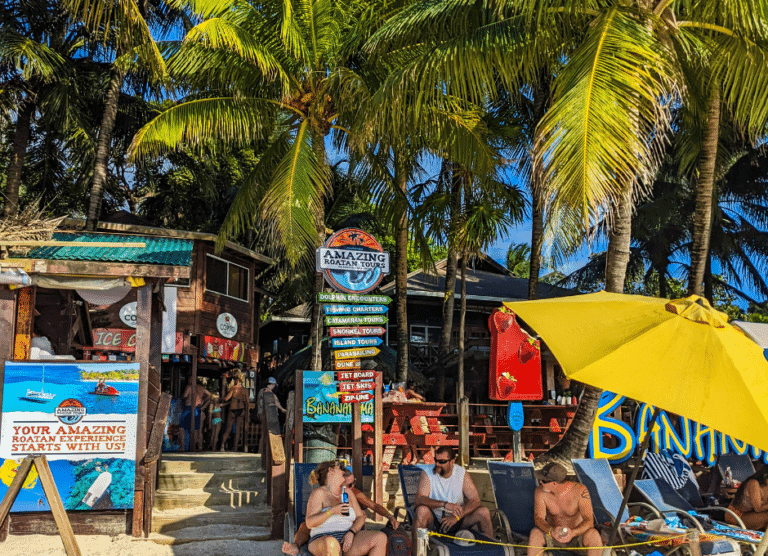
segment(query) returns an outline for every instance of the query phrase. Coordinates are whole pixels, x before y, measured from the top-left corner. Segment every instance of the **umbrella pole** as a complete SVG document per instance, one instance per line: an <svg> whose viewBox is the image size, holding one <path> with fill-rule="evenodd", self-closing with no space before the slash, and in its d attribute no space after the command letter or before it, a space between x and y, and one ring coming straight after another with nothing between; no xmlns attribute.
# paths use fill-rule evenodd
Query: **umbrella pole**
<svg viewBox="0 0 768 556"><path fill-rule="evenodd" d="M754 556L764 556L766 549L768 546L768 528L767 528L755 550Z"/></svg>
<svg viewBox="0 0 768 556"><path fill-rule="evenodd" d="M612 526L608 544L609 546L613 544L620 525L621 517L628 504L628 501L642 461L650 443L651 434L654 426L658 418L660 411L660 407L655 407L651 421L646 434L635 458L634 466L628 482L625 488L623 499L619 510ZM756 553L755 556L764 556Z"/></svg>

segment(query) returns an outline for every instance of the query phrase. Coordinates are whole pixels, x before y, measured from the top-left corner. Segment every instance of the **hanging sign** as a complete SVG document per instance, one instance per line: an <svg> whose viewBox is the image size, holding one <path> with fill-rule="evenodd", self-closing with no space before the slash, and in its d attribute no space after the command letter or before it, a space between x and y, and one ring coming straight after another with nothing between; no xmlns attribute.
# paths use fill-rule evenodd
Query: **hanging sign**
<svg viewBox="0 0 768 556"><path fill-rule="evenodd" d="M217 329L222 336L226 338L232 338L237 334L238 326L236 319L231 313L222 313L218 315L216 323Z"/></svg>
<svg viewBox="0 0 768 556"><path fill-rule="evenodd" d="M237 361L241 362L245 360L245 344L232 340L208 336L203 336L202 357L210 357L224 360Z"/></svg>
<svg viewBox="0 0 768 556"><path fill-rule="evenodd" d="M354 371L350 372L342 371L337 373L337 379L340 381L350 381L373 380L375 377L375 371Z"/></svg>
<svg viewBox="0 0 768 556"><path fill-rule="evenodd" d="M338 370L359 369L361 368L361 359L342 359L340 360L334 360L334 369Z"/></svg>
<svg viewBox="0 0 768 556"><path fill-rule="evenodd" d="M488 320L491 336L489 387L489 398L495 400L517 401L524 400L541 400L543 394L540 342L522 329L515 319L515 314L501 310L494 310Z"/></svg>
<svg viewBox="0 0 768 556"><path fill-rule="evenodd" d="M332 327L328 329L330 337L361 336L374 336L383 335L386 331L383 327L369 326L370 327L361 326L359 327Z"/></svg>
<svg viewBox="0 0 768 556"><path fill-rule="evenodd" d="M126 304L121 307L118 313L118 315L121 321L132 328L136 328L137 324L137 302L134 301Z"/></svg>
<svg viewBox="0 0 768 556"><path fill-rule="evenodd" d="M331 348L350 348L355 347L378 346L382 344L382 339L378 337L363 337L359 338L333 338L331 341Z"/></svg>
<svg viewBox="0 0 768 556"><path fill-rule="evenodd" d="M388 317L381 315L365 315L361 316L326 316L324 320L325 325L361 325L370 324L379 325L388 323Z"/></svg>
<svg viewBox="0 0 768 556"><path fill-rule="evenodd" d="M359 392L355 393L347 394L342 394L340 397L342 403L360 403L369 402L374 399L374 394L370 392Z"/></svg>
<svg viewBox="0 0 768 556"><path fill-rule="evenodd" d="M349 305L339 304L337 305L324 305L324 311L326 315L346 315L369 314L383 314L388 311L388 307L381 305Z"/></svg>
<svg viewBox="0 0 768 556"><path fill-rule="evenodd" d="M362 348L343 350L335 351L333 355L335 359L348 359L364 357L373 357L379 354L380 352L379 348L369 347Z"/></svg>
<svg viewBox="0 0 768 556"><path fill-rule="evenodd" d="M350 294L335 292L322 292L317 294L317 300L321 303L350 303L373 304L382 304L387 305L391 303L392 299L388 296L372 294L373 295L364 295Z"/></svg>
<svg viewBox="0 0 768 556"><path fill-rule="evenodd" d="M377 288L384 276L389 274L389 254L384 252L378 241L370 234L362 230L354 228L347 228L334 233L323 246L316 251L316 270L323 273L326 280L332 288L340 292L351 294L365 294Z"/></svg>

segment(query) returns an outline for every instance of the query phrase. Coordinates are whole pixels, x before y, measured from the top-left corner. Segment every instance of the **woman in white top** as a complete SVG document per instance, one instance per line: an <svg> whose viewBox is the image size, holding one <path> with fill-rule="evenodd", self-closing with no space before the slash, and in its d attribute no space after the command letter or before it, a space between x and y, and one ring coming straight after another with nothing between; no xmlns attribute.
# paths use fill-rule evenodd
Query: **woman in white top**
<svg viewBox="0 0 768 556"><path fill-rule="evenodd" d="M387 540L385 533L370 531L362 531L366 518L354 495L350 491L348 504L341 504L342 485L345 481L343 470L337 461L320 463L310 477L310 483L320 485L311 492L307 503L306 524L310 531L310 540L307 549L315 556L338 556L342 553L346 556L385 556ZM343 515L348 510L349 516Z"/></svg>

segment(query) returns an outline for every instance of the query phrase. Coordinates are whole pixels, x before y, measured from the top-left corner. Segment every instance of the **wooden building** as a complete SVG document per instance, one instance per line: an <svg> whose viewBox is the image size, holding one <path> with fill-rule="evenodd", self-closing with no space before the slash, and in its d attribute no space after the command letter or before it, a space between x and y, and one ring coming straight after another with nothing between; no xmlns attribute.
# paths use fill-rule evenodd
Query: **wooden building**
<svg viewBox="0 0 768 556"><path fill-rule="evenodd" d="M246 371L247 381L255 398L255 369L258 363L259 308L261 293L254 279L273 262L269 258L230 242L217 254L213 235L122 224L100 223L96 232L82 232L82 223L67 221L67 228L58 231L48 243L17 254L11 246L10 258L0 259L0 385L4 384L6 363L29 361L35 350L33 337L46 336L52 352L69 362L86 362L106 365L121 361L139 363L138 402L133 510L93 510L69 513L75 532L84 534L132 532L136 537L151 530L151 515L157 463L170 397L178 397L187 383L195 381L198 373L219 381L223 389L222 371L233 366ZM51 514L13 515L0 532L27 533L52 529ZM0 424L3 417L0 391Z"/></svg>

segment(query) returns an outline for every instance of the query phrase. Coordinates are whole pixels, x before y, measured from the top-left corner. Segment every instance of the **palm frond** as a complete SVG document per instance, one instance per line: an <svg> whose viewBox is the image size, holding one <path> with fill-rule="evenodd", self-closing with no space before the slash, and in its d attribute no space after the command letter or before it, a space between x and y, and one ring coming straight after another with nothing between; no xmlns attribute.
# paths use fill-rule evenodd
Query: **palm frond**
<svg viewBox="0 0 768 556"><path fill-rule="evenodd" d="M0 33L0 58L20 70L22 79L28 81L35 76L47 81L55 77L60 77L67 71L65 59L57 52L47 45L24 36L10 29L2 29Z"/></svg>

